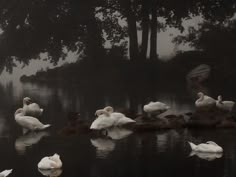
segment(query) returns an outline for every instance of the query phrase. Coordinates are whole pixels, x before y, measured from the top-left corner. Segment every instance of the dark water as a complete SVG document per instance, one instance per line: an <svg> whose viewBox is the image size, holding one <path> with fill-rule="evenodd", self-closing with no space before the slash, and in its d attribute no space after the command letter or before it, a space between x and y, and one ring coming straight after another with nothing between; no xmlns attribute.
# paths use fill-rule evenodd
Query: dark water
<svg viewBox="0 0 236 177"><path fill-rule="evenodd" d="M115 129L110 132L110 138L96 137L90 133L74 133L66 134L61 130L70 129L68 115L80 113L80 118L88 121L94 119L94 111L107 105L112 105L116 110L120 110L125 112L131 111L133 115L142 113L142 105L151 100L159 100L165 102L173 108L169 113L181 114L194 110L194 91L189 91L187 87L170 93L162 91L166 89L155 90L145 89L126 93L115 90L108 93L104 93L101 88L94 88L82 89L78 86L51 86L30 84L10 83L8 84L2 84L0 88L1 99L0 106L0 142L1 146L0 151L0 171L9 168L15 169L11 176L43 176L38 170L37 165L41 158L56 153L60 154L63 164L62 171L56 171L50 176L93 177L150 177L154 176L167 177L179 176L184 177L194 176L209 177L232 177L236 175L235 164L236 166L236 153L235 130L174 130L143 133L135 133L122 129ZM22 131L19 126L15 123L14 116L14 112L17 108L22 107L22 98L26 96L31 97L43 107L45 111L40 121L52 124L52 128L47 131L22 135ZM192 141L196 143L204 142L209 140L215 141L225 149L223 155L210 155L204 157L209 160L203 159L204 154L197 154L190 157L191 151L187 141Z"/></svg>

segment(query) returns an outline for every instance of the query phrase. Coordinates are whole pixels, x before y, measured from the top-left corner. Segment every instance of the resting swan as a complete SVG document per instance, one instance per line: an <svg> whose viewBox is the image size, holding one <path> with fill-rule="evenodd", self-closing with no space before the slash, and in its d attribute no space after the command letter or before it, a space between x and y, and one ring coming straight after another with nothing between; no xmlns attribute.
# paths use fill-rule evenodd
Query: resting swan
<svg viewBox="0 0 236 177"><path fill-rule="evenodd" d="M11 172L12 174L12 169L8 170L5 170L0 173L0 177L5 177L9 175Z"/></svg>
<svg viewBox="0 0 236 177"><path fill-rule="evenodd" d="M43 112L43 108L42 110L39 105L36 103L32 103L32 102L31 98L27 97L26 96L23 100L23 110L25 111L25 115L28 116L30 116L37 117L37 118L41 116Z"/></svg>
<svg viewBox="0 0 236 177"><path fill-rule="evenodd" d="M136 121L132 119L127 117L123 114L118 112L114 112L114 109L110 106L108 106L104 108L104 111L108 112L110 117L111 117L112 120L114 120L114 122L113 126L121 126L126 125L131 123L135 123Z"/></svg>
<svg viewBox="0 0 236 177"><path fill-rule="evenodd" d="M222 97L220 94L218 97L218 101L217 99L216 104L217 108L218 108L224 111L228 111L231 112L233 110L235 103L234 101L222 101Z"/></svg>
<svg viewBox="0 0 236 177"><path fill-rule="evenodd" d="M192 150L194 151L201 152L216 153L222 153L223 151L222 147L221 147L214 142L213 141L209 141L205 143L203 143L196 145L194 143L190 142L188 142L190 145Z"/></svg>
<svg viewBox="0 0 236 177"><path fill-rule="evenodd" d="M59 155L55 153L53 156L49 156L48 158L48 156L41 159L41 160L38 164L38 168L41 169L58 169L62 167L62 160L61 162L60 157Z"/></svg>
<svg viewBox="0 0 236 177"><path fill-rule="evenodd" d="M151 102L145 105L144 104L143 110L148 113L158 115L165 112L169 109L171 108L164 103L160 102L152 102L151 100Z"/></svg>
<svg viewBox="0 0 236 177"><path fill-rule="evenodd" d="M210 152L212 153L206 152L202 152L192 151L189 156L194 156L194 155L201 159L207 160L208 161L212 161L214 160L222 157L223 153L214 153Z"/></svg>
<svg viewBox="0 0 236 177"><path fill-rule="evenodd" d="M198 95L199 99L197 100L196 100L195 104L197 108L211 107L216 105L216 100L206 95L205 95L201 92L199 92Z"/></svg>
<svg viewBox="0 0 236 177"><path fill-rule="evenodd" d="M115 121L114 119L110 117L109 113L103 110L97 110L95 114L96 115L98 116L92 123L90 127L90 129L99 130L106 129L113 126Z"/></svg>
<svg viewBox="0 0 236 177"><path fill-rule="evenodd" d="M32 131L43 130L51 126L50 124L45 124L47 125L42 124L39 120L33 117L29 116L25 116L24 110L21 108L19 109L17 109L15 113L15 119L17 123L25 129L28 130Z"/></svg>

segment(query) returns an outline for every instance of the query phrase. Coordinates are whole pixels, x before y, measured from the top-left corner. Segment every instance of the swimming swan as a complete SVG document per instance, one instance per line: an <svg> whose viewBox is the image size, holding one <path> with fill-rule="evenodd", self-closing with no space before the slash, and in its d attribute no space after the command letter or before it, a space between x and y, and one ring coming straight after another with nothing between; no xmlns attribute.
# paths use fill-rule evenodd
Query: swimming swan
<svg viewBox="0 0 236 177"><path fill-rule="evenodd" d="M144 104L143 110L148 113L153 114L159 115L160 114L166 112L169 108L170 110L170 107L164 103L160 102L152 102L151 100L151 102L145 105Z"/></svg>
<svg viewBox="0 0 236 177"><path fill-rule="evenodd" d="M194 151L201 152L216 153L222 153L223 151L222 147L221 147L214 142L210 141L207 141L209 142L198 144L200 145L195 145L195 144L191 142L187 142L190 144L192 150Z"/></svg>
<svg viewBox="0 0 236 177"><path fill-rule="evenodd" d="M15 119L17 123L25 129L28 130L32 131L43 130L51 126L50 124L45 124L47 125L42 124L39 120L33 117L29 116L25 116L24 110L21 108L19 109L17 109L15 113Z"/></svg>
<svg viewBox="0 0 236 177"><path fill-rule="evenodd" d="M216 104L216 100L206 95L205 95L201 92L199 92L198 95L199 99L196 100L195 104L197 108L201 108L215 106Z"/></svg>
<svg viewBox="0 0 236 177"><path fill-rule="evenodd" d="M132 119L127 117L123 114L118 112L114 112L114 109L110 106L108 106L104 108L104 111L108 112L111 119L115 121L114 122L113 126L121 126L133 123L137 122L136 121Z"/></svg>
<svg viewBox="0 0 236 177"><path fill-rule="evenodd" d="M38 164L38 168L41 169L58 169L62 167L62 160L61 162L60 157L59 155L55 153L53 156L49 156L49 157L47 156L41 159L41 160Z"/></svg>
<svg viewBox="0 0 236 177"><path fill-rule="evenodd" d="M218 97L218 101L217 99L216 104L217 108L218 108L224 111L228 111L231 112L233 110L235 103L234 101L222 101L222 97L220 94Z"/></svg>
<svg viewBox="0 0 236 177"><path fill-rule="evenodd" d="M99 130L106 129L113 126L115 121L114 119L110 117L109 113L103 110L97 110L95 114L96 115L98 116L92 123L90 127L90 129Z"/></svg>
<svg viewBox="0 0 236 177"><path fill-rule="evenodd" d="M214 153L210 152L212 153L206 152L202 152L192 151L189 156L190 156L190 157L195 155L196 156L201 159L207 160L208 161L212 161L218 158L221 158L223 155L223 153Z"/></svg>
<svg viewBox="0 0 236 177"><path fill-rule="evenodd" d="M5 177L9 175L11 172L12 174L12 169L8 170L5 170L0 173L0 177Z"/></svg>
<svg viewBox="0 0 236 177"><path fill-rule="evenodd" d="M32 116L37 118L41 116L43 112L43 108L42 110L39 105L36 103L32 103L32 102L31 98L27 97L26 96L23 100L23 110L25 111L25 115L28 116Z"/></svg>

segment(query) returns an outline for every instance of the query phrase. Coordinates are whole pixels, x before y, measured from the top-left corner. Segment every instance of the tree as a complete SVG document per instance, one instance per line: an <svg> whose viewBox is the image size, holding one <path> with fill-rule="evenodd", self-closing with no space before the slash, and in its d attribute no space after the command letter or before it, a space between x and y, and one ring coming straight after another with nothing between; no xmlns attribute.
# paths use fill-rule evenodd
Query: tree
<svg viewBox="0 0 236 177"><path fill-rule="evenodd" d="M150 11L150 5L149 1L145 0L142 0L141 4L142 4L141 18L142 18L141 24L142 28L142 36L141 53L141 58L146 58L147 54L148 43L149 31L150 21L149 17Z"/></svg>

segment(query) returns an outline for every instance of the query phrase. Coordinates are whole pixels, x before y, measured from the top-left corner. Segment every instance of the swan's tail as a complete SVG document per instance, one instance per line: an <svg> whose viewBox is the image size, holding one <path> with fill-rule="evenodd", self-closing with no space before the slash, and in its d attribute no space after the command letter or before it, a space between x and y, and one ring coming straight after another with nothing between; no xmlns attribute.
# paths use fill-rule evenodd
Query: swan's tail
<svg viewBox="0 0 236 177"><path fill-rule="evenodd" d="M45 128L51 127L51 124L45 124L47 125L43 125L42 130L47 129Z"/></svg>
<svg viewBox="0 0 236 177"><path fill-rule="evenodd" d="M122 118L118 121L118 125L122 125L129 124L137 122L136 121L132 119L127 117L124 117Z"/></svg>
<svg viewBox="0 0 236 177"><path fill-rule="evenodd" d="M192 150L195 150L197 146L198 145L193 144L195 143L189 142L188 142L191 147Z"/></svg>
<svg viewBox="0 0 236 177"><path fill-rule="evenodd" d="M0 173L0 176L6 177L7 176L11 173L12 173L12 169L8 170L5 170Z"/></svg>

